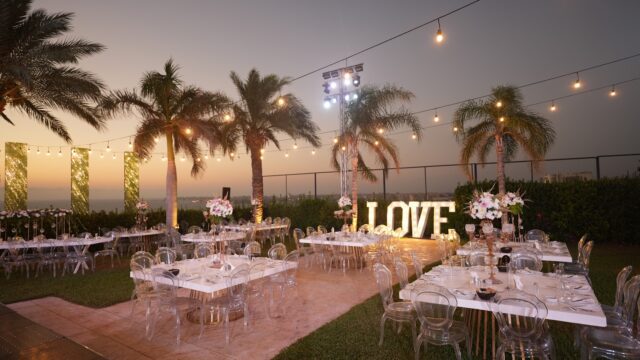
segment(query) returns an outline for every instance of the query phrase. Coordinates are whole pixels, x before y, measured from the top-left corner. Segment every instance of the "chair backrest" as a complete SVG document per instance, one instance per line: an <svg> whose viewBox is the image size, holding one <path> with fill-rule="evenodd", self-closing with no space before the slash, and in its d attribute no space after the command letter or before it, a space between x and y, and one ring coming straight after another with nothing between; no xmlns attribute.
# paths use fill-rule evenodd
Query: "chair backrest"
<svg viewBox="0 0 640 360"><path fill-rule="evenodd" d="M582 263L583 268L588 269L590 264L590 256L592 249L594 245L594 241L589 241L583 246L582 253L582 260L581 265Z"/></svg>
<svg viewBox="0 0 640 360"><path fill-rule="evenodd" d="M167 303L173 301L177 296L178 282L177 277L170 272L164 269L156 268L151 270L151 273L154 291L157 296L156 298L161 302Z"/></svg>
<svg viewBox="0 0 640 360"><path fill-rule="evenodd" d="M148 269L156 263L155 260L154 256L150 253L145 251L138 251L132 255L130 262L130 265L133 266L134 264L139 266L145 269Z"/></svg>
<svg viewBox="0 0 640 360"><path fill-rule="evenodd" d="M533 248L519 247L518 249L514 250L510 257L509 267L514 270L522 270L527 269L537 271L541 271L543 266L542 259L543 255L541 251Z"/></svg>
<svg viewBox="0 0 640 360"><path fill-rule="evenodd" d="M326 227L322 225L318 225L317 229L318 233L323 234L329 233L328 232L328 231Z"/></svg>
<svg viewBox="0 0 640 360"><path fill-rule="evenodd" d="M617 276L616 281L616 291L614 307L617 310L622 310L623 307L624 287L633 269L634 268L630 265L621 269Z"/></svg>
<svg viewBox="0 0 640 360"><path fill-rule="evenodd" d="M407 286L408 282L408 271L406 263L399 257L395 257L394 260L394 265L400 286L400 289L404 289Z"/></svg>
<svg viewBox="0 0 640 360"><path fill-rule="evenodd" d="M250 262L250 276L255 278L259 280L262 278L267 266L267 262L265 258L259 258L261 259L256 259Z"/></svg>
<svg viewBox="0 0 640 360"><path fill-rule="evenodd" d="M418 278L423 275L423 270L424 266L422 261L415 251L410 252L415 270L416 277Z"/></svg>
<svg viewBox="0 0 640 360"><path fill-rule="evenodd" d="M177 258L176 251L170 248L166 247L160 247L156 252L155 257L156 263L160 264L160 263L169 265L174 263L175 262Z"/></svg>
<svg viewBox="0 0 640 360"><path fill-rule="evenodd" d="M171 246L174 247L180 245L182 242L181 235L176 229L172 228L168 228L167 231L167 236L171 243Z"/></svg>
<svg viewBox="0 0 640 360"><path fill-rule="evenodd" d="M492 312L498 323L500 331L507 341L516 341L525 340L534 341L540 337L544 332L543 325L548 313L546 305L535 296L519 290L509 290L500 294L495 303L489 303Z"/></svg>
<svg viewBox="0 0 640 360"><path fill-rule="evenodd" d="M541 243L545 242L546 236L545 232L541 230L537 229L533 229L528 231L525 235L525 240L536 240L540 242Z"/></svg>
<svg viewBox="0 0 640 360"><path fill-rule="evenodd" d="M266 217L263 221L265 224L269 225L273 224L271 223L273 222L271 217Z"/></svg>
<svg viewBox="0 0 640 360"><path fill-rule="evenodd" d="M310 226L306 228L306 234L307 236L311 236L315 231L316 233L316 229L314 227L310 227Z"/></svg>
<svg viewBox="0 0 640 360"><path fill-rule="evenodd" d="M203 231L201 227L197 226L191 226L187 229L187 233L197 234Z"/></svg>
<svg viewBox="0 0 640 360"><path fill-rule="evenodd" d="M261 245L259 242L255 241L250 241L252 242L247 243L244 249L244 255L245 255L250 258L255 257L259 257L260 256L262 251L261 249Z"/></svg>
<svg viewBox="0 0 640 360"><path fill-rule="evenodd" d="M268 257L274 260L281 260L285 258L287 254L287 251L285 245L281 243L277 243L272 246L268 251Z"/></svg>
<svg viewBox="0 0 640 360"><path fill-rule="evenodd" d="M194 258L198 259L201 258L205 258L213 253L212 249L209 243L197 243L194 250Z"/></svg>
<svg viewBox="0 0 640 360"><path fill-rule="evenodd" d="M389 229L386 225L382 225L382 224L377 226L373 229L373 233L376 234L381 235L385 235L389 233Z"/></svg>
<svg viewBox="0 0 640 360"><path fill-rule="evenodd" d="M301 229L297 228L296 227L293 231L293 236L296 247L296 248L299 252L300 248L300 244L299 240L303 238L305 238L305 234Z"/></svg>
<svg viewBox="0 0 640 360"><path fill-rule="evenodd" d="M368 224L364 224L360 226L358 230L359 232L366 233L370 232L370 225Z"/></svg>
<svg viewBox="0 0 640 360"><path fill-rule="evenodd" d="M238 221L238 225L244 225L248 222L243 218L240 218Z"/></svg>
<svg viewBox="0 0 640 360"><path fill-rule="evenodd" d="M79 233L76 237L80 239L90 239L94 237L90 232L81 232L83 233Z"/></svg>
<svg viewBox="0 0 640 360"><path fill-rule="evenodd" d="M395 238L401 238L404 232L403 228L401 227L399 227L397 228L391 232L391 235Z"/></svg>
<svg viewBox="0 0 640 360"><path fill-rule="evenodd" d="M296 285L296 277L298 266L293 267L289 268L292 263L298 263L299 259L299 251L295 250L287 254L283 260L283 264L286 283L289 285Z"/></svg>
<svg viewBox="0 0 640 360"><path fill-rule="evenodd" d="M423 285L415 289L411 294L411 300L421 324L431 330L446 332L450 329L453 323L453 316L457 307L457 298L445 288L434 284Z"/></svg>
<svg viewBox="0 0 640 360"><path fill-rule="evenodd" d="M384 265L381 263L374 263L374 271L376 282L382 301L385 311L389 305L393 303L393 299L392 278L390 270Z"/></svg>
<svg viewBox="0 0 640 360"><path fill-rule="evenodd" d="M623 291L623 298L622 302L623 306L623 317L628 324L631 325L635 317L636 306L636 302L640 300L640 275L635 275L625 283Z"/></svg>
<svg viewBox="0 0 640 360"><path fill-rule="evenodd" d="M249 281L250 269L250 265L245 263L237 266L225 277L229 297L232 299L237 299L244 300L248 281Z"/></svg>
<svg viewBox="0 0 640 360"><path fill-rule="evenodd" d="M486 260L487 254L485 250L479 249L478 250L474 250L470 252L467 258L467 264L470 266L486 266L487 264Z"/></svg>
<svg viewBox="0 0 640 360"><path fill-rule="evenodd" d="M279 217L275 217L273 220L273 224L280 225L282 223L282 219Z"/></svg>
<svg viewBox="0 0 640 360"><path fill-rule="evenodd" d="M582 250L584 246L584 244L587 238L587 234L584 234L579 240L577 245L578 249L577 259L577 263L582 264Z"/></svg>

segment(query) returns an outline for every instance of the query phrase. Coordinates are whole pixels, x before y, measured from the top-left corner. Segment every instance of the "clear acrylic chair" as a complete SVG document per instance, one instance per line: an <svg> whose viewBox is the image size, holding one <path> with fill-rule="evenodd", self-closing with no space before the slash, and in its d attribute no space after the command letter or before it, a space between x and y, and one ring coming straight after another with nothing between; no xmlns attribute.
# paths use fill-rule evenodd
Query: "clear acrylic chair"
<svg viewBox="0 0 640 360"><path fill-rule="evenodd" d="M287 254L287 250L284 244L280 243L276 243L278 244L275 244L269 249L267 254L270 259L275 260L281 260L285 258Z"/></svg>
<svg viewBox="0 0 640 360"><path fill-rule="evenodd" d="M155 260L157 264L165 264L170 265L176 262L177 258L176 251L170 248L164 247L160 247L156 252L155 256Z"/></svg>
<svg viewBox="0 0 640 360"><path fill-rule="evenodd" d="M457 300L455 296L449 292L446 288L431 284L417 287L411 294L411 299L421 326L414 347L416 360L420 359L420 349L423 343L427 354L427 344L430 344L439 346L450 345L454 348L456 359L461 360L462 356L459 343L464 342L467 349L467 353L471 358L471 343L469 330L463 322L454 320L453 318L457 305Z"/></svg>
<svg viewBox="0 0 640 360"><path fill-rule="evenodd" d="M487 253L486 251L481 249L476 249L478 250L472 250L469 254L467 258L467 264L470 266L487 266Z"/></svg>
<svg viewBox="0 0 640 360"><path fill-rule="evenodd" d="M211 247L210 244L206 243L198 243L195 245L194 254L194 258L197 259L201 258L205 258L212 254L213 252Z"/></svg>
<svg viewBox="0 0 640 360"><path fill-rule="evenodd" d="M250 268L248 264L241 264L235 268L224 278L227 286L227 295L217 300L217 304L221 310L223 321L223 325L225 333L225 343L229 345L230 339L230 331L229 318L230 312L237 311L243 311L244 326L246 327L249 322L249 312L248 303L246 300L246 293L250 272Z"/></svg>
<svg viewBox="0 0 640 360"><path fill-rule="evenodd" d="M54 241L52 240L41 240L43 246L38 247L38 258L35 277L37 278L39 274L43 269L50 268L52 272L53 277L56 278L56 272L58 263L58 259L56 257Z"/></svg>
<svg viewBox="0 0 640 360"><path fill-rule="evenodd" d="M249 259L251 259L255 257L260 257L262 253L262 249L260 243L256 241L251 241L245 245L243 252Z"/></svg>
<svg viewBox="0 0 640 360"><path fill-rule="evenodd" d="M326 227L322 225L318 225L317 230L317 232L321 234L325 234L329 232L328 231Z"/></svg>
<svg viewBox="0 0 640 360"><path fill-rule="evenodd" d="M198 234L202 232L204 230L199 226L190 226L187 230L186 234Z"/></svg>
<svg viewBox="0 0 640 360"><path fill-rule="evenodd" d="M397 324L402 324L407 323L411 329L412 333L412 340L415 349L416 333L416 313L411 301L406 301L394 302L393 297L392 278L391 273L387 267L380 263L374 264L374 272L378 289L381 297L384 309L384 313L381 319L380 326L380 335L379 346L382 346L384 339L384 328L386 320L390 320Z"/></svg>
<svg viewBox="0 0 640 360"><path fill-rule="evenodd" d="M639 336L640 332L635 329L640 330L640 321L635 314L640 312L640 298L638 295L638 286L640 283L640 275L636 275L625 284L624 299L625 314L623 314L624 321L616 325L611 324L607 318L607 328L585 328L581 335L581 359L588 359L605 358L610 359L640 359L640 340Z"/></svg>
<svg viewBox="0 0 640 360"><path fill-rule="evenodd" d="M580 262L573 264L566 264L564 268L565 269L565 273L570 274L585 275L590 282L589 275L590 255L594 245L594 241L588 241L582 248L580 252Z"/></svg>
<svg viewBox="0 0 640 360"><path fill-rule="evenodd" d="M345 274L348 267L349 269L352 262L357 265L357 260L354 252L352 247L335 244L331 243L330 248L331 250L329 262L328 271L331 272L334 262L341 267Z"/></svg>
<svg viewBox="0 0 640 360"><path fill-rule="evenodd" d="M307 236L311 236L312 234L316 232L316 229L314 227L310 227L310 226L306 228L306 234Z"/></svg>
<svg viewBox="0 0 640 360"><path fill-rule="evenodd" d="M423 263L421 259L415 251L411 251L410 253L415 270L416 278L420 278L422 276L424 267Z"/></svg>
<svg viewBox="0 0 640 360"><path fill-rule="evenodd" d="M111 267L114 268L114 256L117 257L118 263L120 262L120 254L118 250L118 246L119 238L116 237L114 231L108 231L101 236L111 238L112 241L104 243L104 246L102 250L99 250L94 253L94 264L98 257L109 256L111 261Z"/></svg>
<svg viewBox="0 0 640 360"><path fill-rule="evenodd" d="M167 233L167 237L170 243L170 247L175 251L178 258L182 260L190 258L193 254L193 250L194 246L193 244L185 243L182 241L181 235L176 229L172 228L168 228Z"/></svg>
<svg viewBox="0 0 640 360"><path fill-rule="evenodd" d="M396 271L396 275L400 286L400 290L404 289L408 284L408 269L406 263L399 257L395 257L394 260L394 266Z"/></svg>
<svg viewBox="0 0 640 360"><path fill-rule="evenodd" d="M544 231L537 229L533 229L528 231L525 235L525 241L538 241L541 243L546 242L546 234Z"/></svg>
<svg viewBox="0 0 640 360"><path fill-rule="evenodd" d="M498 324L499 329L499 340L500 344L496 351L496 358L505 360L505 354L509 353L514 357L526 356L530 358L555 359L555 347L552 339L545 326L548 310L545 304L535 296L519 290L509 290L499 294L495 303L489 303L492 312Z"/></svg>
<svg viewBox="0 0 640 360"><path fill-rule="evenodd" d="M269 302L268 313L270 317L275 318L283 316L282 308L285 297L285 292L287 288L295 288L297 285L297 273L299 258L299 252L295 250L286 255L281 264L284 269L276 274L269 277Z"/></svg>
<svg viewBox="0 0 640 360"><path fill-rule="evenodd" d="M543 266L542 259L543 253L537 249L524 247L519 247L511 253L509 265L511 269L516 270L524 270L526 269L536 271L541 271Z"/></svg>
<svg viewBox="0 0 640 360"><path fill-rule="evenodd" d="M298 251L301 256L304 256L306 266L309 267L311 260L311 256L313 253L313 249L310 245L300 243L300 239L303 239L305 236L304 232L298 228L293 229L293 236L297 251Z"/></svg>
<svg viewBox="0 0 640 360"><path fill-rule="evenodd" d="M250 265L250 279L254 279L248 282L246 292L247 303L255 299L265 306L266 313L268 310L268 303L263 300L265 284L264 273L266 269L267 265L267 258L256 258L251 260ZM251 312L251 306L249 306L250 314Z"/></svg>
<svg viewBox="0 0 640 360"><path fill-rule="evenodd" d="M616 291L615 298L613 306L607 305L601 305L603 311L607 315L618 317L621 317L624 311L623 301L624 295L624 287L633 269L634 268L630 265L623 268L618 274L616 278Z"/></svg>

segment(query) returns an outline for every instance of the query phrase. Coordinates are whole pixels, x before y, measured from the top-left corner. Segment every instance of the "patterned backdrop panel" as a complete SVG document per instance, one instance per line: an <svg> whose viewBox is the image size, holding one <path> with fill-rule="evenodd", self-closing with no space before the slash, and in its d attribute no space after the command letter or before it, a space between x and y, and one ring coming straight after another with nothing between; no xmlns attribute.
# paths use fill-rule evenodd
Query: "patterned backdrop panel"
<svg viewBox="0 0 640 360"><path fill-rule="evenodd" d="M77 214L89 214L89 149L76 147L72 149L71 162L71 204L73 212Z"/></svg>
<svg viewBox="0 0 640 360"><path fill-rule="evenodd" d="M7 142L5 145L5 209L11 211L25 209L27 208L27 192L28 188L27 179L27 144Z"/></svg>
<svg viewBox="0 0 640 360"><path fill-rule="evenodd" d="M132 152L124 152L124 207L126 212L136 212L136 205L139 198L139 158Z"/></svg>

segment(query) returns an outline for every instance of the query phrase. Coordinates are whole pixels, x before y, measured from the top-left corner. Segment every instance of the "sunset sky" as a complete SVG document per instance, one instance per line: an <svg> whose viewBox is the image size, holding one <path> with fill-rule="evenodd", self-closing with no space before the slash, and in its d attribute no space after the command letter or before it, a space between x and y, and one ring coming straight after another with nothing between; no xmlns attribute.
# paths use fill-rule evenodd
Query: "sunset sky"
<svg viewBox="0 0 640 360"><path fill-rule="evenodd" d="M244 77L253 66L262 72L294 77L339 59L461 6L469 1L350 1L272 0L268 1L36 0L34 6L51 12L64 11L75 12L73 36L104 44L107 50L84 60L80 66L98 75L110 89L134 88L145 71L160 70L166 60L173 57L185 82L238 99L228 75L232 69ZM416 111L487 94L492 86L503 84L519 85L580 69L640 52L640 1L504 1L484 0L441 21L446 40L439 46L433 41L437 27L433 24L349 60L349 64L363 63L362 84L396 84L416 93L410 109ZM640 133L640 80L617 87L617 97L609 98L607 89L555 102L559 109L551 114L548 102L531 108L552 120L558 137L548 158L640 152L638 137ZM8 114L17 121L16 127L0 121L0 142L24 142L30 144L29 167L29 199L69 199L70 166L69 149L63 147L64 156L57 157L58 147L66 144L34 121L9 109ZM179 196L204 196L219 194L221 186L231 186L235 194L250 194L250 161L243 151L235 161L210 159L203 177L190 178L188 162L178 162ZM422 143L416 143L408 133L393 136L399 146L402 166L457 163L460 151L449 125L426 129ZM90 172L91 199L122 198L123 169L122 152L127 150L127 139L109 143L118 155L114 161L108 153L103 160L98 157L107 143L94 144ZM282 142L283 148L289 150L289 158L269 147L264 163L264 175L330 170L328 147L335 133L322 134L323 146L313 157L302 141L298 150L291 149L293 141ZM292 83L288 89L300 97L323 132L338 129L337 109L324 110L321 72ZM76 146L134 134L138 121L137 117L121 118L109 122L107 131L98 132L68 114L60 114L69 128ZM640 57L579 74L585 90L640 77ZM148 198L164 198L165 163L159 154L141 168L141 195ZM574 77L567 77L523 89L526 105L571 94ZM459 167L433 171L433 191L445 190L449 184L465 180ZM390 192L403 191L414 185L420 192L423 172L405 172L390 179ZM603 171L622 172L639 167L638 158L608 162ZM290 192L313 192L311 177L289 179ZM321 176L320 193L337 192L339 185L336 175ZM266 180L266 194L284 192L283 180ZM438 109L441 123L450 121L455 106ZM433 125L433 112L419 114L423 126ZM590 162L575 163L571 171L594 170ZM547 167L540 175L564 170L561 163ZM380 191L380 184L365 186L363 191ZM488 167L481 175L492 176L494 170ZM513 177L526 169L513 167ZM155 152L162 155L165 147L159 146ZM41 156L34 154L39 144ZM45 156L48 146L52 156ZM4 172L4 155L0 163Z"/></svg>

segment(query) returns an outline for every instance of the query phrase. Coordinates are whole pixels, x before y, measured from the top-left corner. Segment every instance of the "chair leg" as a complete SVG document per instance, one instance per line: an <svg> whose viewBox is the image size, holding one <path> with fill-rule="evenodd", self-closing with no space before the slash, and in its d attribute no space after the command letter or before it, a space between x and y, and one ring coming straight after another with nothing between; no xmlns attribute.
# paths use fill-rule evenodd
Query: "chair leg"
<svg viewBox="0 0 640 360"><path fill-rule="evenodd" d="M379 346L382 346L384 337L384 327L386 319L386 315L383 315L381 319L380 328L380 335Z"/></svg>
<svg viewBox="0 0 640 360"><path fill-rule="evenodd" d="M453 345L456 357L457 360L461 360L462 358L462 357L459 345L458 343L454 343Z"/></svg>

